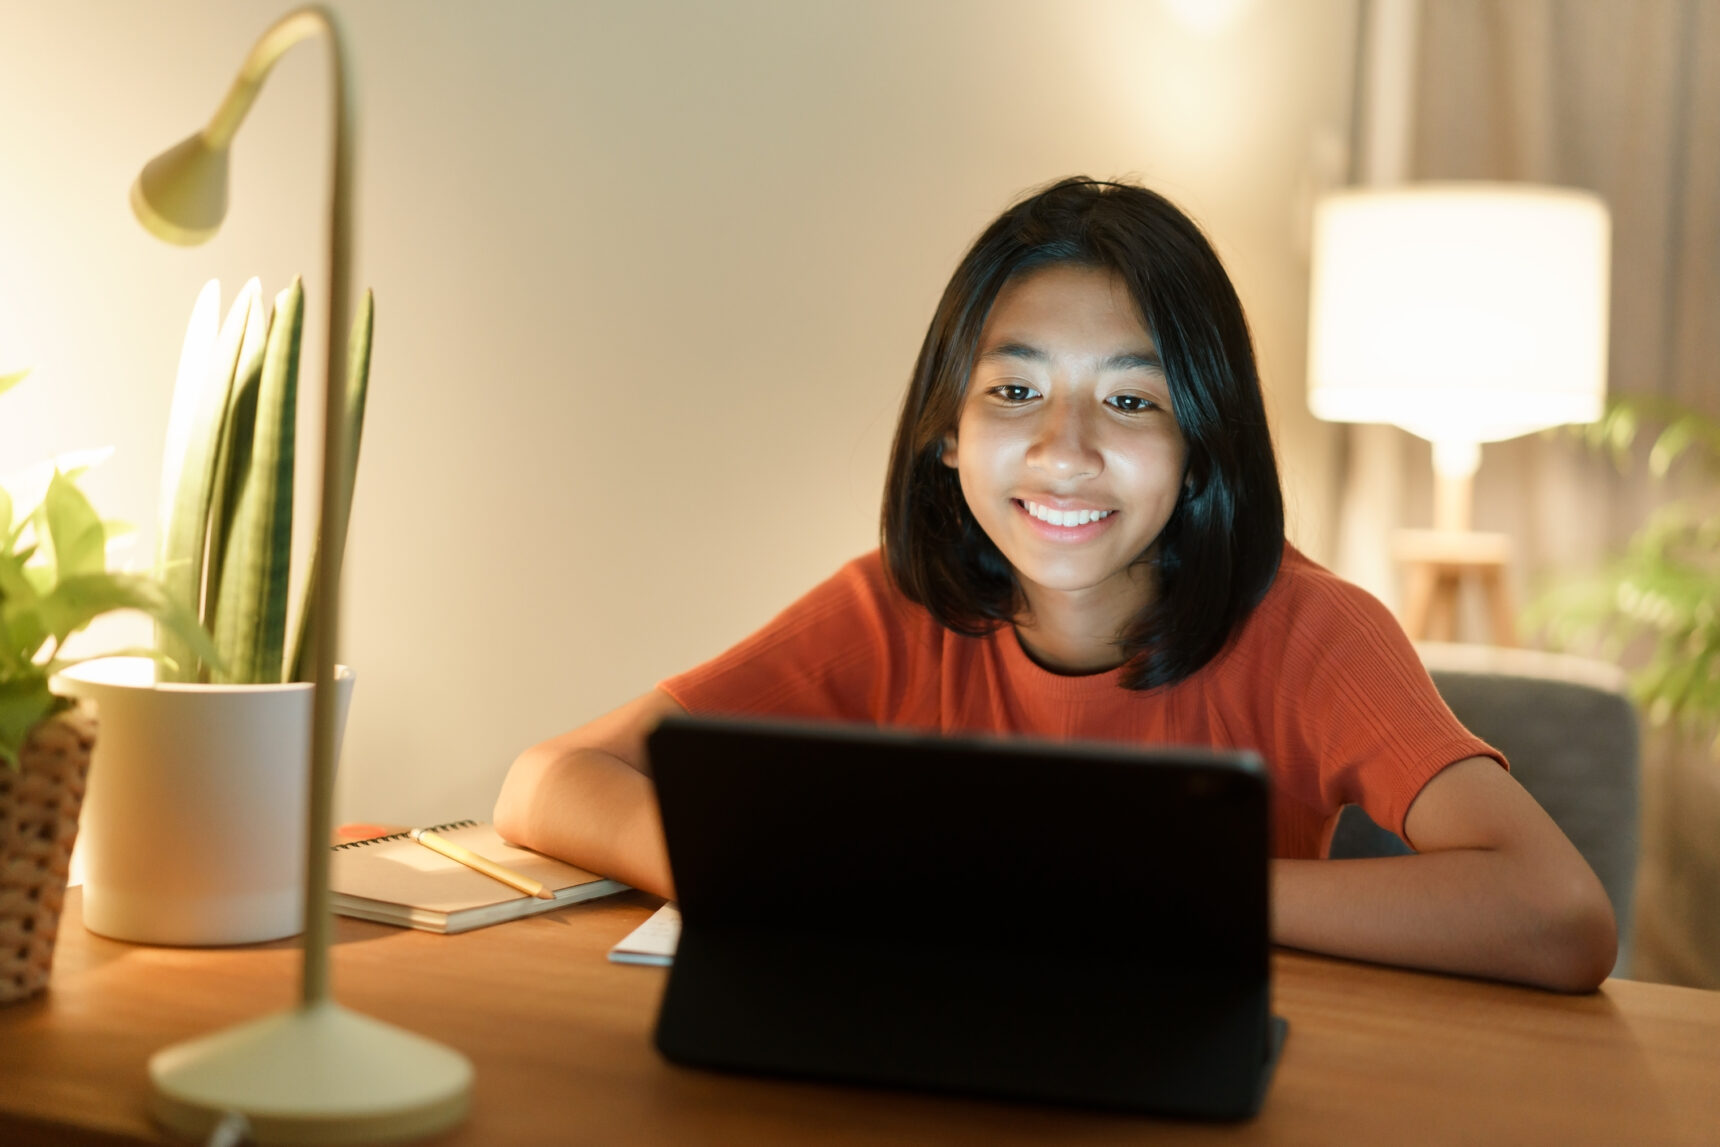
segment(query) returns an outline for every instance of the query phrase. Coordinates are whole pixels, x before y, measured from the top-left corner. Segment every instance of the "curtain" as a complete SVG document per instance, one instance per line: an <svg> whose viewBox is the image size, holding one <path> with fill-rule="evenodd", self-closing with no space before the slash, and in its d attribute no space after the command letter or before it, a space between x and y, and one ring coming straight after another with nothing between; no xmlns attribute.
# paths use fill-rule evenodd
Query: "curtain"
<svg viewBox="0 0 1720 1147"><path fill-rule="evenodd" d="M1511 180L1579 187L1598 192L1610 205L1613 227L1609 392L1664 397L1720 416L1720 0L1422 0L1411 165L1414 180ZM1514 540L1517 593L1531 596L1553 579L1594 568L1619 549L1655 506L1673 498L1703 499L1720 513L1712 476L1686 464L1662 479L1647 473L1645 439L1625 474L1565 431L1486 446L1475 488L1475 528L1506 532ZM1638 974L1720 988L1720 765L1705 753L1657 734L1649 738L1645 763L1643 880L1639 897ZM1413 525L1428 521L1432 479L1425 442L1404 446L1402 520Z"/></svg>

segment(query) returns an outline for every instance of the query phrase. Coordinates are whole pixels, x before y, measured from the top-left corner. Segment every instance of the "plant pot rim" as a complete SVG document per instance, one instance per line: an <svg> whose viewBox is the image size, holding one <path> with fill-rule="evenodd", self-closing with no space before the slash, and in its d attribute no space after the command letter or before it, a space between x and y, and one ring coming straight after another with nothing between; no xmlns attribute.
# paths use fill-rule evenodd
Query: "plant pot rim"
<svg viewBox="0 0 1720 1147"><path fill-rule="evenodd" d="M154 681L156 664L152 658L131 656L99 658L80 663L57 674L50 681L50 690L61 696L94 698L105 688L141 689L168 693L215 694L256 693L313 690L313 682L287 682L271 684L209 684ZM355 676L350 666L336 665L336 681L350 681Z"/></svg>

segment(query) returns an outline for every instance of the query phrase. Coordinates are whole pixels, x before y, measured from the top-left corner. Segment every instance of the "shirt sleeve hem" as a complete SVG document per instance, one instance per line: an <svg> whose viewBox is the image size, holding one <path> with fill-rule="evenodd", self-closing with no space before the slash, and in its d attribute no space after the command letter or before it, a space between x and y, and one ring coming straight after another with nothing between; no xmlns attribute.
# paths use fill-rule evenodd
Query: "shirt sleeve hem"
<svg viewBox="0 0 1720 1147"><path fill-rule="evenodd" d="M1501 753L1476 737L1452 739L1430 752L1411 768L1405 770L1404 778L1405 782L1393 796L1388 821L1383 823L1407 843L1409 839L1405 830L1405 823L1409 810L1429 782L1445 769L1458 762L1473 757L1485 757L1495 761L1508 772L1509 764Z"/></svg>

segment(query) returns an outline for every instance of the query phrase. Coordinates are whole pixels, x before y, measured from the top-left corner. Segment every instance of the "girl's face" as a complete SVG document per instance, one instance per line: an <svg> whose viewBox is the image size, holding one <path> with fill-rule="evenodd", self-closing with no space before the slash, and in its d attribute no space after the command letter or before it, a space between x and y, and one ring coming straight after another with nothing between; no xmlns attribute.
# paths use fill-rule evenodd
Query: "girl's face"
<svg viewBox="0 0 1720 1147"><path fill-rule="evenodd" d="M1111 270L1061 263L1013 278L1000 291L984 326L955 434L945 439L943 461L956 470L968 508L1015 570L1031 607L1046 605L1046 592L1070 595L1128 617L1151 600L1155 584L1136 564L1153 545L1175 506L1183 480L1186 445L1172 412L1169 387L1155 347L1122 280Z"/></svg>

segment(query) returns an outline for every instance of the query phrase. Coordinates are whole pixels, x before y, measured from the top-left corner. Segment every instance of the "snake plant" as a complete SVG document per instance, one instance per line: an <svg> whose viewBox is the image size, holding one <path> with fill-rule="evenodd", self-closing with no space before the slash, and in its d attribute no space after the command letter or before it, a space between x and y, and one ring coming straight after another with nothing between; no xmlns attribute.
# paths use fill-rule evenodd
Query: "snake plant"
<svg viewBox="0 0 1720 1147"><path fill-rule="evenodd" d="M106 570L107 542L122 526L101 520L76 483L94 459L85 454L64 456L0 485L0 767L17 769L19 751L33 726L72 703L49 690L50 677L78 662L62 653L67 639L100 616L113 611L140 610L154 617L162 630L172 634L195 656L215 657L215 650L192 616L180 607L153 577ZM22 380L24 373L0 375L0 395Z"/></svg>
<svg viewBox="0 0 1720 1147"><path fill-rule="evenodd" d="M218 659L201 658L167 627L158 626L158 647L172 665L171 679L232 684L264 684L309 679L310 655L306 647L317 597L314 554L302 592L295 641L290 649L286 641L292 548L297 391L304 308L302 282L297 278L277 296L265 318L259 281L248 281L218 326L219 286L213 281L204 287L194 308L181 358L164 460L159 568L161 580L171 598L200 619L213 641ZM373 310L373 297L367 290L358 308L349 342L343 496L350 500L356 469L368 380Z"/></svg>

